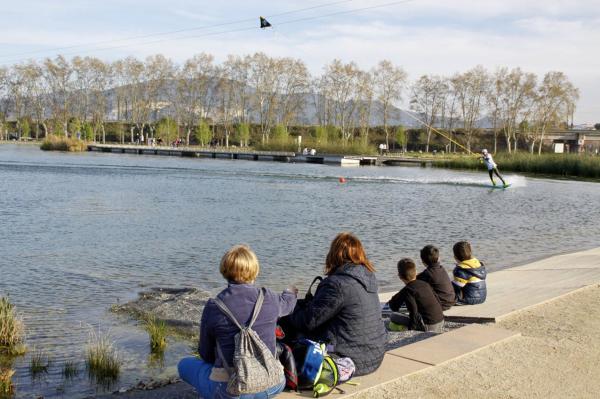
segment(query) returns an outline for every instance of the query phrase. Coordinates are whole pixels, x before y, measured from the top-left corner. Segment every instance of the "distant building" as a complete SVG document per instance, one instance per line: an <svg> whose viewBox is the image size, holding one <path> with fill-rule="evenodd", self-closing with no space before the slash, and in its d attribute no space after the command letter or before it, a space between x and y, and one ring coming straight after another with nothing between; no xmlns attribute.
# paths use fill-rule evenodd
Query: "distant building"
<svg viewBox="0 0 600 399"><path fill-rule="evenodd" d="M600 150L600 131L594 129L582 130L554 130L545 134L543 145L552 148L554 152L577 153L598 153Z"/></svg>

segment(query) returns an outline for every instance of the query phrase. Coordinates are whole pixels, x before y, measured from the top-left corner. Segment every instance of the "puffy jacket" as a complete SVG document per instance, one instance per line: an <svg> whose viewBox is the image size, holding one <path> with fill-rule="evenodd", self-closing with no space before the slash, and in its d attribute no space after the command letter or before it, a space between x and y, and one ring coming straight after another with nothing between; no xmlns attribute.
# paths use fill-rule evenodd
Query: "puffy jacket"
<svg viewBox="0 0 600 399"><path fill-rule="evenodd" d="M485 302L487 294L486 281L487 272L484 265L476 257L457 264L453 271L453 284L457 301L467 304L480 304Z"/></svg>
<svg viewBox="0 0 600 399"><path fill-rule="evenodd" d="M334 352L342 356L351 358L356 366L356 375L364 375L374 372L380 365L384 357L387 334L381 316L381 307L378 295L378 285L374 274L361 265L346 264L322 281L319 285L312 300L303 307L298 307L290 317L290 321L297 330L301 331L309 338L332 345Z"/></svg>
<svg viewBox="0 0 600 399"><path fill-rule="evenodd" d="M445 311L451 308L455 303L455 292L447 272L443 266L439 263L432 264L434 265L429 266L423 271L417 275L417 279L426 282L431 286L443 309Z"/></svg>

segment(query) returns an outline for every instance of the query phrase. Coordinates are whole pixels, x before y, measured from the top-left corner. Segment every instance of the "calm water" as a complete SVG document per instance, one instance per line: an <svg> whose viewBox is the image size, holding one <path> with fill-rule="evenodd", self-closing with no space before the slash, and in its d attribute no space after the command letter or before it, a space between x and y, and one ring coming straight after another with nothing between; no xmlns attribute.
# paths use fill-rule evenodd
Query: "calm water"
<svg viewBox="0 0 600 399"><path fill-rule="evenodd" d="M440 246L444 263L450 268L452 243L462 239L471 240L476 254L492 271L553 254L596 246L600 237L600 186L596 183L559 181L507 175L514 187L506 191L485 189L487 174L414 167L388 167L344 168L316 165L192 159L91 153L79 154L43 153L35 147L2 145L0 149L0 295L8 294L26 318L28 346L50 352L53 361L49 373L33 379L28 373L29 356L15 360L18 398L42 394L48 397L78 397L94 394L97 388L87 380L83 367L83 351L90 329L109 330L123 356L124 366L121 378L112 389L130 385L141 379L175 374L176 359L190 352L189 342L171 341L162 364L148 357L147 336L133 321L107 312L110 305L133 298L143 286L193 286L212 292L224 284L217 270L222 253L235 243L249 243L261 261L260 283L279 289L291 283L303 286L320 271L331 239L341 230L354 231L362 240L384 286L397 284L394 269L396 259L406 256L418 258L418 250L429 242ZM64 382L60 369L65 359L80 360L80 377ZM348 178L347 184L338 184L339 175Z"/></svg>

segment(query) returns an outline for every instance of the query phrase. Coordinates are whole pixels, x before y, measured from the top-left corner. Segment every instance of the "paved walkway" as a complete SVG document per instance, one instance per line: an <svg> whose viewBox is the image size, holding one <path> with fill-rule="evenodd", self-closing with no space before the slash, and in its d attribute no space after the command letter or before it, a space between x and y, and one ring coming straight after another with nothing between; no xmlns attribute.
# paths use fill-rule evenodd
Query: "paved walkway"
<svg viewBox="0 0 600 399"><path fill-rule="evenodd" d="M519 311L550 301L587 286L600 283L600 248L591 250L556 256L511 269L490 273L487 279L488 285L488 297L484 304L472 306L460 306L454 307L445 313L447 319L456 319L480 322L497 321ZM385 355L383 363L377 372L367 376L354 378L359 385L341 385L347 397L396 380L469 354L494 344L519 336L520 334L490 325L473 324L390 351ZM147 392L131 392L120 397L138 399L168 398L187 399L194 395L190 387L180 383L162 390ZM311 397L309 392L297 393L285 392L279 398ZM395 292L379 294L381 301L386 302Z"/></svg>
<svg viewBox="0 0 600 399"><path fill-rule="evenodd" d="M506 317L511 314L557 298L588 285L600 283L600 248L569 254L560 255L534 262L526 265L500 271L489 274L487 279L488 295L485 304L470 306L456 306L445 312L446 320L485 322L494 322ZM382 302L386 302L395 293L384 293L380 295Z"/></svg>

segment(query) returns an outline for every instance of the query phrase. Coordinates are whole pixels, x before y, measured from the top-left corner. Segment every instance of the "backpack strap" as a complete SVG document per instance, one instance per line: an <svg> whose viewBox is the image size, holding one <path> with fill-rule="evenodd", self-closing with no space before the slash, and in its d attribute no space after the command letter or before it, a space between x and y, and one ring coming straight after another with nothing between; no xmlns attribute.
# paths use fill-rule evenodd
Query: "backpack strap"
<svg viewBox="0 0 600 399"><path fill-rule="evenodd" d="M252 327L256 320L259 314L263 304L264 300L264 288L261 288L259 292L258 298L253 311L252 317L249 324L247 328L252 328Z"/></svg>
<svg viewBox="0 0 600 399"><path fill-rule="evenodd" d="M219 298L215 297L213 300L216 305L241 331L245 328L238 321L233 314L225 304ZM264 287L259 292L258 298L255 304L252 316L250 322L246 328L251 328L255 322L262 307L264 300L264 292L263 294Z"/></svg>
<svg viewBox="0 0 600 399"><path fill-rule="evenodd" d="M244 328L251 328L256 320L261 309L264 301L264 294L263 292L264 288L261 288L257 301L254 307L253 314L248 327L243 327L238 321L223 301L216 297L212 299L216 305L240 330L244 330ZM217 349L217 353L220 358L222 362L224 367L229 373L231 376L232 369L229 365L224 356L221 347L217 340L216 345Z"/></svg>

